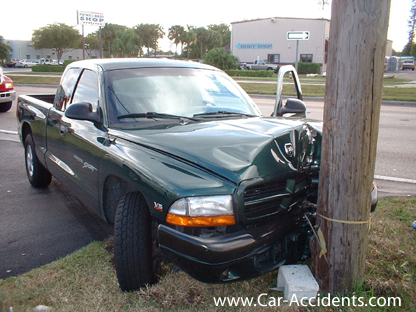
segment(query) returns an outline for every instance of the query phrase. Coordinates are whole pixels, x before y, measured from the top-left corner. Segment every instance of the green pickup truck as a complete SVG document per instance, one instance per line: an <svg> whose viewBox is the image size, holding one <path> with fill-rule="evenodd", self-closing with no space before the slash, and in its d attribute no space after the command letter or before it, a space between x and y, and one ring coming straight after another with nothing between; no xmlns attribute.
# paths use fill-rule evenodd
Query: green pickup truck
<svg viewBox="0 0 416 312"><path fill-rule="evenodd" d="M27 176L33 187L48 187L53 176L86 205L107 221L114 224L115 265L121 290L130 291L158 281L161 261L169 260L198 280L210 283L230 282L254 277L276 269L281 265L305 259L310 255L309 244L312 232L305 216L314 223L321 152L321 123L305 119L306 110L296 72L291 65L279 69L276 106L271 117L264 117L249 96L225 73L213 67L193 62L151 59L109 59L73 62L65 70L55 95L19 96L17 111L20 138L24 145ZM283 99L281 95L284 73L292 71L297 91L297 98Z"/></svg>

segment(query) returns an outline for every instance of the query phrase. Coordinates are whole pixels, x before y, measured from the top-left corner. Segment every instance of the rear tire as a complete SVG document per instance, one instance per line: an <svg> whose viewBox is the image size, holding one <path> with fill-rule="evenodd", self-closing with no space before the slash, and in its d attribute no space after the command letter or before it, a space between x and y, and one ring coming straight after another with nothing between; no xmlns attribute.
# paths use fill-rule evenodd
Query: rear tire
<svg viewBox="0 0 416 312"><path fill-rule="evenodd" d="M2 104L0 104L0 112L6 112L10 110L12 106L12 101L8 102L6 102Z"/></svg>
<svg viewBox="0 0 416 312"><path fill-rule="evenodd" d="M36 155L35 150L35 145L31 134L26 136L25 143L25 165L28 178L29 182L36 188L45 188L51 183L52 177L51 173L40 163Z"/></svg>
<svg viewBox="0 0 416 312"><path fill-rule="evenodd" d="M156 283L160 274L160 259L156 256L157 242L156 238L152 235L154 226L148 207L144 198L140 193L129 193L122 197L117 208L117 212L115 220L115 228L114 232L115 244L114 252L115 260L115 265L120 288L124 291L132 291Z"/></svg>

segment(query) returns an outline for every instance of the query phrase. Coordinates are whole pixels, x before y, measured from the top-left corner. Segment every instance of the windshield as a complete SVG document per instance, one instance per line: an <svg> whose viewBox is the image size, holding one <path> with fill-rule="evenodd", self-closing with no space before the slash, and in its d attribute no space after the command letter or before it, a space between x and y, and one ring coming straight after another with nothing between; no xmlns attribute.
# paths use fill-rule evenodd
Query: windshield
<svg viewBox="0 0 416 312"><path fill-rule="evenodd" d="M140 68L136 69L120 69L106 72L106 80L107 101L111 125L132 122L142 122L144 117L155 119L170 116L191 118L195 116L199 118L210 118L217 114L223 118L230 115L261 116L260 111L248 95L230 78L224 73L210 70L187 68Z"/></svg>

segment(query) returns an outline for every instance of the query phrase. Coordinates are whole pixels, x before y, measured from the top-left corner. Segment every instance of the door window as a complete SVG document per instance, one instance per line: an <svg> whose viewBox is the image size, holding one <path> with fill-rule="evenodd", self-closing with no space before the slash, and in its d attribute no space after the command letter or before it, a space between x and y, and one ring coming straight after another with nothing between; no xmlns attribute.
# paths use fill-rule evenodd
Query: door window
<svg viewBox="0 0 416 312"><path fill-rule="evenodd" d="M98 78L96 73L92 71L88 70L84 70L81 77L79 81L72 100L72 103L86 102L91 103L93 107L93 111L96 111L98 106L99 97L98 82Z"/></svg>

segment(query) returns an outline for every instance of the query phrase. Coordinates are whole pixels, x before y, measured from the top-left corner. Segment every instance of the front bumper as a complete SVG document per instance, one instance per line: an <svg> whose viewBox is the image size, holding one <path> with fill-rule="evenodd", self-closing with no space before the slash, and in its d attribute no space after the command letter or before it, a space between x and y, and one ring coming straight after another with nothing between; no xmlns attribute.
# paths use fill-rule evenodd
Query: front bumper
<svg viewBox="0 0 416 312"><path fill-rule="evenodd" d="M220 283L252 278L274 270L281 265L287 263L292 263L301 259L306 259L309 255L309 243L312 235L307 224L298 224L294 227L295 223L288 220L279 221L219 236L209 237L203 237L186 234L165 225L159 225L158 230L159 244L162 251L169 259L183 270L196 279L208 283ZM291 224L290 229L286 226Z"/></svg>
<svg viewBox="0 0 416 312"><path fill-rule="evenodd" d="M8 91L0 92L0 103L12 102L13 101L16 99L16 91L12 90L14 91Z"/></svg>

